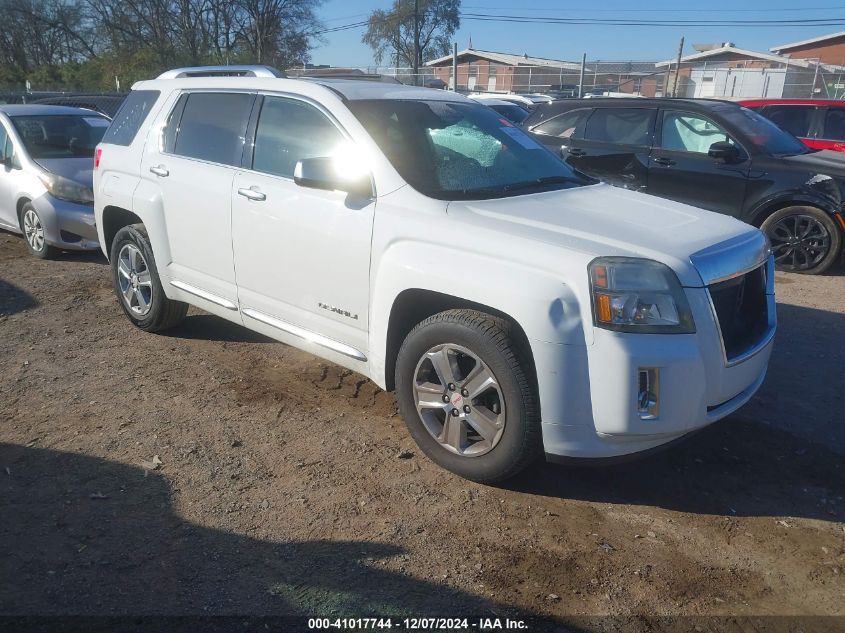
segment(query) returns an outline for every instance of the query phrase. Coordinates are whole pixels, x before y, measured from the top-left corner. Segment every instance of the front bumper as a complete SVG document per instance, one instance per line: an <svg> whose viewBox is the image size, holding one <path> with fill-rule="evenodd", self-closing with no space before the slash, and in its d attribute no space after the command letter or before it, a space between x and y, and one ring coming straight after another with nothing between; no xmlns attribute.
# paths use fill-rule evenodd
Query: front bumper
<svg viewBox="0 0 845 633"><path fill-rule="evenodd" d="M94 215L93 206L79 204L59 199L45 193L31 202L37 210L43 224L47 243L58 248L68 250L94 250L99 248L99 243Z"/></svg>
<svg viewBox="0 0 845 633"><path fill-rule="evenodd" d="M726 363L717 323L711 311L706 288L687 288L686 292L696 319L696 333L683 335L627 334L595 329L593 345L559 345L531 340L536 363L541 403L543 440L547 457L608 458L644 451L672 441L725 417L745 404L760 387L764 379L773 344L775 304L773 294L767 296L770 319L768 332L756 348L739 362ZM655 419L644 419L637 410L640 368L657 368L659 372L659 413Z"/></svg>

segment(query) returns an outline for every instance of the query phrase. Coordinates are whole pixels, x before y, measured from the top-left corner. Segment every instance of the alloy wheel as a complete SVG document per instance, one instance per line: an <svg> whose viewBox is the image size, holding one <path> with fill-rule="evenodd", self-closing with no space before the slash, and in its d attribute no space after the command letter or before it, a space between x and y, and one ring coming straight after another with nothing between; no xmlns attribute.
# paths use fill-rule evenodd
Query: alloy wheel
<svg viewBox="0 0 845 633"><path fill-rule="evenodd" d="M826 227L813 216L797 214L785 216L770 228L768 234L776 264L780 269L799 271L811 269L820 263L828 255L831 243L831 237Z"/></svg>
<svg viewBox="0 0 845 633"><path fill-rule="evenodd" d="M425 428L438 443L450 452L467 457L476 457L486 454L498 444L505 429L506 417L505 403L499 383L492 371L478 356L466 348L455 344L442 344L429 349L421 358L415 369L413 388L416 407Z"/></svg>
<svg viewBox="0 0 845 633"><path fill-rule="evenodd" d="M45 245L44 230L39 217L33 209L27 209L23 217L23 226L26 240L34 252L41 252Z"/></svg>
<svg viewBox="0 0 845 633"><path fill-rule="evenodd" d="M119 252L117 265L119 286L123 301L128 309L137 316L142 317L149 313L152 306L152 299L153 290L150 270L139 248L133 244L125 244Z"/></svg>

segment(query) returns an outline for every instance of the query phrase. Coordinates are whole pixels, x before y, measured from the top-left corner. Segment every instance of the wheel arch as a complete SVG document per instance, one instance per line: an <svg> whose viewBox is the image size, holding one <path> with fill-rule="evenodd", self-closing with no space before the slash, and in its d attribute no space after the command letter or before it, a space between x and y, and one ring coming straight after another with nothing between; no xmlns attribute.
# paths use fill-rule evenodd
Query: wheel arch
<svg viewBox="0 0 845 633"><path fill-rule="evenodd" d="M18 221L18 225L20 226L22 222L22 215L23 207L28 203L32 202L32 197L25 195L21 195L18 199L16 203L16 217Z"/></svg>
<svg viewBox="0 0 845 633"><path fill-rule="evenodd" d="M114 238L120 229L133 224L143 224L143 220L138 215L133 212L118 206L109 205L105 207L102 214L103 232L104 241L103 246L103 251L110 257L111 248Z"/></svg>
<svg viewBox="0 0 845 633"><path fill-rule="evenodd" d="M418 288L410 288L402 291L395 298L391 307L387 329L385 365L385 383L388 390L395 389L395 368L400 347L410 331L420 322L433 315L447 310L458 309L471 309L507 320L513 327L513 334L524 353L528 364L526 368L532 388L537 392L538 387L536 370L530 342L523 328L517 319L497 308L436 291Z"/></svg>
<svg viewBox="0 0 845 633"><path fill-rule="evenodd" d="M838 210L834 208L832 204L823 201L816 197L804 194L792 194L794 195L785 196L766 201L755 207L749 215L747 221L758 229L768 217L778 211L793 206L807 206L816 208L833 216Z"/></svg>

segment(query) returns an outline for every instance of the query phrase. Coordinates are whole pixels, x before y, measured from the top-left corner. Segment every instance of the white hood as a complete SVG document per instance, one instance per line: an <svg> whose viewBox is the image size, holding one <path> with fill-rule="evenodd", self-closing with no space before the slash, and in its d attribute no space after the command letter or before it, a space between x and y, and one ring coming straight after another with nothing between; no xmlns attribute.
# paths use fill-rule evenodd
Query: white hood
<svg viewBox="0 0 845 633"><path fill-rule="evenodd" d="M455 201L449 204L448 213L456 219L482 223L492 229L491 222L502 222L499 230L537 241L557 245L594 256L627 256L648 258L664 263L673 269L684 286L702 286L702 278L690 260L691 255L720 243L744 234L759 233L757 229L734 218L644 194L600 184L571 189L491 200Z"/></svg>

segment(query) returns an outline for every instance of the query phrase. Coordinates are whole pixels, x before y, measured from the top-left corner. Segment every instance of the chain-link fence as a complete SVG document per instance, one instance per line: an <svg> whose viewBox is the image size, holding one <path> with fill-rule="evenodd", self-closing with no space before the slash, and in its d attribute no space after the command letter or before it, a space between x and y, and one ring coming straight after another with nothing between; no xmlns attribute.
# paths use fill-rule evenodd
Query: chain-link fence
<svg viewBox="0 0 845 633"><path fill-rule="evenodd" d="M345 73L358 73L409 84L468 92L546 94L556 97L570 97L598 95L627 95L649 97L672 96L690 98L746 99L751 98L814 98L845 99L845 59L842 66L822 63L815 59L766 59L742 60L725 61L702 60L697 62L637 61L587 61L583 65L579 62L551 62L542 65L526 64L513 65L479 61L458 64L456 83L451 63L421 68L416 74L411 68L383 67L374 66L344 69ZM292 72L314 72L307 69L292 69Z"/></svg>
<svg viewBox="0 0 845 633"><path fill-rule="evenodd" d="M471 63L461 61L457 67L457 79L450 62L422 67L415 73L412 68L400 67L367 66L343 68L319 67L289 68L288 75L358 77L445 89L455 89L465 93L484 92L488 93L545 94L558 98L585 96L631 96L741 99L756 98L812 98L845 99L845 65L824 64L814 59L790 59L767 56L771 58L690 61L679 64L673 61L600 61L572 62L545 60L543 64L501 63L477 58ZM40 97L72 92L83 92L77 86L16 84L0 86L0 102L30 102Z"/></svg>

